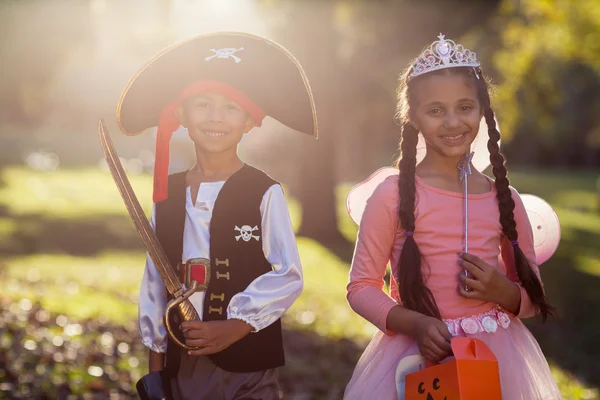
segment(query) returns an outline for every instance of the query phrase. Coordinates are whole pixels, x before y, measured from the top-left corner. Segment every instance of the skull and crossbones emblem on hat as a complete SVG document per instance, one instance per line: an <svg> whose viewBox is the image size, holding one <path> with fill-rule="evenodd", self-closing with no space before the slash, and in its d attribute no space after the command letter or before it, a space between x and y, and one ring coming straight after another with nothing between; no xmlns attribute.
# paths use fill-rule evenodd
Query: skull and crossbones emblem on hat
<svg viewBox="0 0 600 400"><path fill-rule="evenodd" d="M244 50L243 46L239 49L233 48L211 49L211 51L215 53L214 55L206 57L204 61L209 61L215 58L224 58L222 59L232 58L236 63L240 63L242 61L240 57L236 56L235 53Z"/></svg>

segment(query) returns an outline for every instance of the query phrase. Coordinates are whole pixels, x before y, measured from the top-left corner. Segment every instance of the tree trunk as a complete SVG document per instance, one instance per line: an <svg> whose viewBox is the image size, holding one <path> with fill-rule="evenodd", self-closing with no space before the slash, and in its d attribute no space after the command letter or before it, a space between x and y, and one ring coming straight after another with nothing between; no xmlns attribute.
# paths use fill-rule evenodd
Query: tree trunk
<svg viewBox="0 0 600 400"><path fill-rule="evenodd" d="M288 3L291 7L288 17L295 25L303 28L305 35L298 35L297 30L284 29L276 35L277 39L293 53L303 66L308 77L316 104L319 128L319 139L310 141L304 139L294 150L297 169L295 182L290 185L291 192L299 200L302 210L302 222L297 235L309 237L318 241L330 248L351 247L338 230L335 191L337 182L335 169L336 137L336 125L341 98L343 66L337 59L338 38L332 23L334 5L330 3L304 2L298 5Z"/></svg>

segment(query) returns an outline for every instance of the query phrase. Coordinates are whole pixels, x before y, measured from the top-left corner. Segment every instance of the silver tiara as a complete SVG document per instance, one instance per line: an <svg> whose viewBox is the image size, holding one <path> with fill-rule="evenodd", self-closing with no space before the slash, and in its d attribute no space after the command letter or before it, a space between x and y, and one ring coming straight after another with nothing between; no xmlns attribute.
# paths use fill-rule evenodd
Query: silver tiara
<svg viewBox="0 0 600 400"><path fill-rule="evenodd" d="M412 65L412 71L407 79L410 79L437 70L455 67L479 67L480 65L476 57L476 53L464 48L462 45L457 45L454 41L445 39L444 35L440 34L437 41L435 41L416 58Z"/></svg>

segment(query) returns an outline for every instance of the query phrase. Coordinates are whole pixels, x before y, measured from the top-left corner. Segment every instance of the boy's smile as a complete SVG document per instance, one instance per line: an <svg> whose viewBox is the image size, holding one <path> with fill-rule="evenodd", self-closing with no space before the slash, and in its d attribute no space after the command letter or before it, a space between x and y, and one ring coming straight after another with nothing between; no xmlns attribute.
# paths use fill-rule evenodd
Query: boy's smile
<svg viewBox="0 0 600 400"><path fill-rule="evenodd" d="M228 134L226 133L228 132L218 131L213 130L211 131L207 130L203 130L203 133L211 137L222 137Z"/></svg>
<svg viewBox="0 0 600 400"><path fill-rule="evenodd" d="M218 93L206 92L187 98L177 111L177 115L182 125L187 128L190 138L194 141L197 151L209 154L215 154L233 151L237 151L237 146L244 134L255 126L254 120L238 104L227 97Z"/></svg>

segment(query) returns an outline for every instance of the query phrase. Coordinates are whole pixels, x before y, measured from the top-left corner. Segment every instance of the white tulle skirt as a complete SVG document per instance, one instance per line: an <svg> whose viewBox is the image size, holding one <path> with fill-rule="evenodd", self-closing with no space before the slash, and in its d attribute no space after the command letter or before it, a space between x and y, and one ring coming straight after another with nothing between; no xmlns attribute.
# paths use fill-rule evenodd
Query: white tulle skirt
<svg viewBox="0 0 600 400"><path fill-rule="evenodd" d="M535 338L519 319L514 318L506 329L499 329L493 333L482 332L474 334L457 333L457 336L466 336L481 339L493 352L498 360L503 400L557 400L562 398L545 358ZM346 388L344 399L351 400L390 400L398 398L395 379L397 366L402 358L420 353L416 343L410 336L402 335L389 336L377 331L362 355Z"/></svg>

